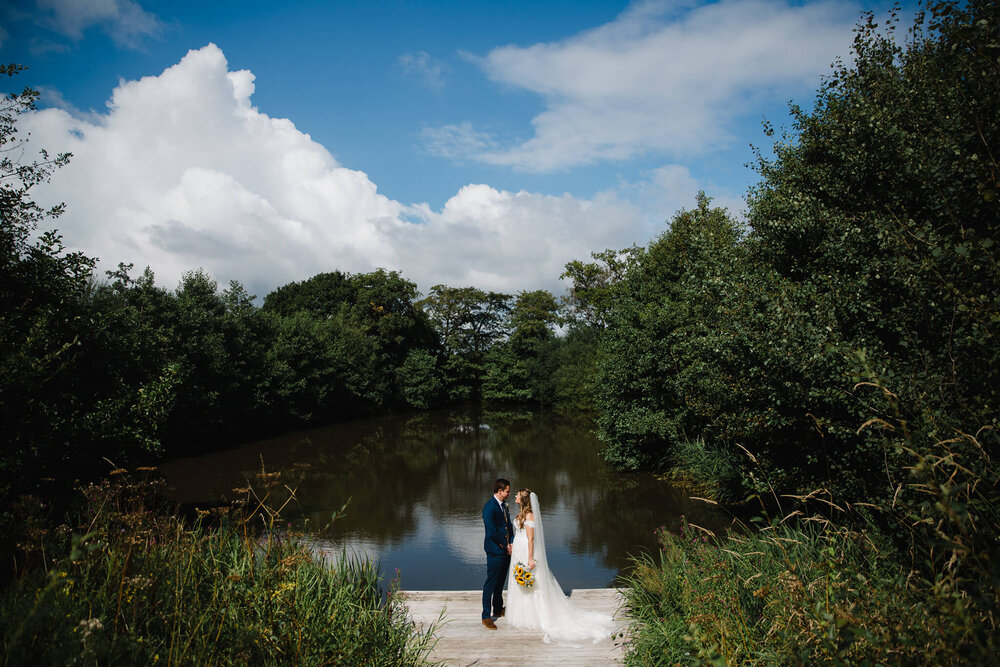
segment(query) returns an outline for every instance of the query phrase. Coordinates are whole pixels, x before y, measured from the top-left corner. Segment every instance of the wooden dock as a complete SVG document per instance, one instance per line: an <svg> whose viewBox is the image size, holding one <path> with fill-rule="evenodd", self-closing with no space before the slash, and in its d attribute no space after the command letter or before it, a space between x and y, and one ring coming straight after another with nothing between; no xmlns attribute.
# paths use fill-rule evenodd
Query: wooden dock
<svg viewBox="0 0 1000 667"><path fill-rule="evenodd" d="M503 618L496 619L497 630L490 630L481 625L482 591L404 591L399 593L405 598L411 618L424 629L444 615L436 633L437 641L429 659L450 666L511 667L553 665L591 666L623 664L622 638L618 636L627 624L621 608L622 599L619 591L612 589L574 589L569 596L573 603L583 608L603 611L615 618L615 635L597 643L576 644L544 643L542 631L530 631L506 627Z"/></svg>

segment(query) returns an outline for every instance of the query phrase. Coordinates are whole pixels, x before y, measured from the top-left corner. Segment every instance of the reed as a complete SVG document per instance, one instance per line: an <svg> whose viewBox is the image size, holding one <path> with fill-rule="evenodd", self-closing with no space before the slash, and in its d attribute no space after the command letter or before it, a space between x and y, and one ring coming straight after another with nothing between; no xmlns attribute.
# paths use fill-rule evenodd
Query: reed
<svg viewBox="0 0 1000 667"><path fill-rule="evenodd" d="M234 506L199 512L187 522L150 502L156 482L142 481L122 472L84 490L88 508L63 557L21 577L0 599L5 664L195 664L199 665L298 664L422 665L433 644L433 628L421 633L409 620L400 598L391 594L398 586L398 579L385 586L377 566L361 558L342 558L332 566L316 560L293 534L279 529L282 508L295 493L285 486L285 501L277 506L270 502L279 495L249 484L244 500Z"/></svg>
<svg viewBox="0 0 1000 667"><path fill-rule="evenodd" d="M979 440L993 433L988 429L916 445L919 438L898 422L886 442L901 458L898 470L886 471L896 487L889 497L850 505L835 502L827 491L780 497L788 514L763 517L756 526L743 525L723 537L685 522L679 534L659 531L659 554L640 557L624 583L628 613L634 620L626 634L628 665L712 664L716 665L883 664L996 664L1000 653L997 612L1000 595L997 540L1000 536L1000 471L994 463L996 448Z"/></svg>

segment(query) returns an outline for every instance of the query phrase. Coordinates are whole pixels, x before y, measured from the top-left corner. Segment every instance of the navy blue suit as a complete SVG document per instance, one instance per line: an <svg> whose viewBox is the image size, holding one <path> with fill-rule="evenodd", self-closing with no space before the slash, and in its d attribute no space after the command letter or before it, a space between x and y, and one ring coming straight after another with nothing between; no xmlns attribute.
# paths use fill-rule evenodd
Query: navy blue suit
<svg viewBox="0 0 1000 667"><path fill-rule="evenodd" d="M514 533L507 506L502 507L495 497L491 497L484 506L482 513L485 528L484 549L487 555L487 576L483 591L483 609L482 618L486 619L499 613L503 608L502 590L510 564L510 556L507 548L512 543Z"/></svg>

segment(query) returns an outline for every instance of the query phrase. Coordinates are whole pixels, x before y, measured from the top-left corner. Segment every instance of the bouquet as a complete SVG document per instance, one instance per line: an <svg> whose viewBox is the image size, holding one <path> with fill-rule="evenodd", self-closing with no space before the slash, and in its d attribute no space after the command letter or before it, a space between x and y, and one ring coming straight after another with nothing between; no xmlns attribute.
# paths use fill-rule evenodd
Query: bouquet
<svg viewBox="0 0 1000 667"><path fill-rule="evenodd" d="M534 574L521 562L517 562L514 568L514 573L515 581L521 586L525 588L531 588L534 583Z"/></svg>

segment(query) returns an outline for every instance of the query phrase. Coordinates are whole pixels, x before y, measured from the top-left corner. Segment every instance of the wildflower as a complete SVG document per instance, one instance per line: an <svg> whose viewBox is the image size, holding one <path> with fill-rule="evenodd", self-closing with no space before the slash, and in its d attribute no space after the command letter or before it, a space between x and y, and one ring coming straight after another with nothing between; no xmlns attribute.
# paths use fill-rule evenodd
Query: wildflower
<svg viewBox="0 0 1000 667"><path fill-rule="evenodd" d="M103 629L103 625L100 619L92 618L81 620L78 625L78 628L82 630L82 640L85 641L89 638L91 634Z"/></svg>

